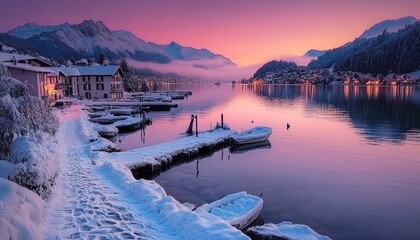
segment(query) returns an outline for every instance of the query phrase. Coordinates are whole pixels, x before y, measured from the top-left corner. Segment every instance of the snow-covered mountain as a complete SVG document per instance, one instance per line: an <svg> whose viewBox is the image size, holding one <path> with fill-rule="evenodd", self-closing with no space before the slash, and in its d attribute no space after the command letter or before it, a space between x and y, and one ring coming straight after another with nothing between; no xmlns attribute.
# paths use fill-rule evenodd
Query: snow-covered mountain
<svg viewBox="0 0 420 240"><path fill-rule="evenodd" d="M60 25L52 25L54 26L48 25L42 26L32 22L33 23L28 23L22 26L17 27L9 31L8 33L13 36L26 39L44 32L51 32L59 30L70 26L70 24L69 23L65 23Z"/></svg>
<svg viewBox="0 0 420 240"><path fill-rule="evenodd" d="M32 23L17 27L7 33L13 36L23 38L38 45L44 46L45 49L53 49L57 51L65 46L71 48L81 56L96 58L102 53L108 58L112 60L117 60L124 58L145 62L168 63L174 60L190 61L191 60L221 60L227 64L233 64L229 59L219 54L215 54L205 49L197 49L189 47L184 47L174 42L167 45L162 45L142 40L130 32L122 30L112 31L101 21L86 20L79 24L69 24L67 23L55 26L43 26ZM66 56L63 52L64 58L70 58L73 56Z"/></svg>
<svg viewBox="0 0 420 240"><path fill-rule="evenodd" d="M395 32L401 29L418 21L415 17L409 16L397 19L391 19L383 21L374 25L370 28L369 29L364 31L362 35L358 38L365 38L367 39L375 37L383 33L384 29L385 30L390 33Z"/></svg>

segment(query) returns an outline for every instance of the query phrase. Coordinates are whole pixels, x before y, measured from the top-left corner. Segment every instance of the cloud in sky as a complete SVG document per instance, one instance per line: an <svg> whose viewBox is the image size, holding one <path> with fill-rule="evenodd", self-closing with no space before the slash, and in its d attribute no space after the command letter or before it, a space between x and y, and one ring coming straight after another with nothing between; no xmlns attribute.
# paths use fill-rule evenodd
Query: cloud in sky
<svg viewBox="0 0 420 240"><path fill-rule="evenodd" d="M166 64L161 64L148 62L128 61L129 65L135 68L148 68L154 71L165 73L175 73L182 76L198 80L215 81L226 81L239 80L243 78L247 78L251 77L254 73L261 65L256 65L248 66L244 67L232 64L226 64L226 60L216 59L211 60L171 61L173 62Z"/></svg>

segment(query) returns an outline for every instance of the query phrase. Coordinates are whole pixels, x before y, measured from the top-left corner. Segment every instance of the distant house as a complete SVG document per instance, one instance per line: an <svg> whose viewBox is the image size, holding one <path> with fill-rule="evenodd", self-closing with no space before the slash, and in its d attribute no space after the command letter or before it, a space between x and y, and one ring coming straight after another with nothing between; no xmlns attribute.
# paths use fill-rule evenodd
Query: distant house
<svg viewBox="0 0 420 240"><path fill-rule="evenodd" d="M53 70L62 72L65 77L64 81L63 90L64 96L77 97L82 97L88 99L110 99L115 100L123 97L123 73L119 66L111 65L107 66L95 65L89 66L82 66L64 67L52 68Z"/></svg>
<svg viewBox="0 0 420 240"><path fill-rule="evenodd" d="M12 53L4 52L0 52L0 62L18 63L32 65L30 66L43 67L50 67L52 66L47 60L29 55L16 54Z"/></svg>

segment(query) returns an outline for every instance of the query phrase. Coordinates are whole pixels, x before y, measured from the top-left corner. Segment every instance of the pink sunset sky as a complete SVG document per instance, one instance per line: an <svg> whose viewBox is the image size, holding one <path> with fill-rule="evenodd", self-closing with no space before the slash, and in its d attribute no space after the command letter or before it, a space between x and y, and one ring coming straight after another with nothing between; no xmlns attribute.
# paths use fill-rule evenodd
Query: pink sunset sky
<svg viewBox="0 0 420 240"><path fill-rule="evenodd" d="M143 40L163 44L175 41L184 46L199 48L206 48L213 52L222 54L241 66L257 64L282 56L295 55L303 55L308 49L328 49L337 47L361 35L364 30L385 19L394 19L406 16L420 17L420 1L416 0L256 0L94 0L74 0L70 1L44 0L39 1L29 0L1 0L2 12L0 16L0 32L6 32L17 26L30 22L46 25L54 25L66 22L79 23L87 19L102 21L112 30L128 30Z"/></svg>

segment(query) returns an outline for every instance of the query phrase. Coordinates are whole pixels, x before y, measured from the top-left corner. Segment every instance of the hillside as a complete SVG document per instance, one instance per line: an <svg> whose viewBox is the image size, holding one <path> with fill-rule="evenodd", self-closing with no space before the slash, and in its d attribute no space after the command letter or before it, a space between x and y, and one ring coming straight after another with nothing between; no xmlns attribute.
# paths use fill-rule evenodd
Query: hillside
<svg viewBox="0 0 420 240"><path fill-rule="evenodd" d="M328 51L316 60L311 62L308 67L316 69L333 67L334 71L352 71L364 73L385 74L391 72L401 74L411 72L420 69L420 22L415 23L394 33L389 33L385 31L380 35L369 39L363 38L359 38L341 47L334 49Z"/></svg>
<svg viewBox="0 0 420 240"><path fill-rule="evenodd" d="M374 25L370 28L364 31L362 35L358 38L364 38L368 39L371 38L376 37L382 34L384 30L385 30L390 33L395 32L406 27L407 26L412 24L418 21L415 17L409 16L397 19L389 19L381 22Z"/></svg>
<svg viewBox="0 0 420 240"><path fill-rule="evenodd" d="M278 72L282 70L294 69L297 68L297 67L296 63L293 62L281 61L282 60L278 61L274 60L265 64L260 68L257 70L253 76L253 78L264 78L268 72Z"/></svg>

